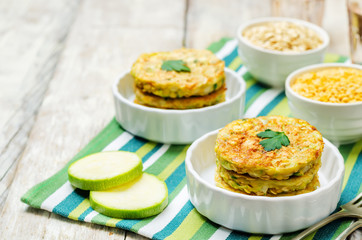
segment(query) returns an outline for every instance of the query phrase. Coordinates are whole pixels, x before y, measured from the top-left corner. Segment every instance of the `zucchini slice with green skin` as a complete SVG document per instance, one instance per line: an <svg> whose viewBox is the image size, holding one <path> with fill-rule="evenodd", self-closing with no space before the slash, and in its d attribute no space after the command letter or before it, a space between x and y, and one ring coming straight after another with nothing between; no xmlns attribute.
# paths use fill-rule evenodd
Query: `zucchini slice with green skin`
<svg viewBox="0 0 362 240"><path fill-rule="evenodd" d="M122 151L110 151L108 152L101 152L89 155L71 164L68 169L68 178L71 184L76 187L85 190L105 190L128 182L142 175L142 171L143 167L141 159L134 153Z"/></svg>
<svg viewBox="0 0 362 240"><path fill-rule="evenodd" d="M161 213L168 203L168 192L166 184L155 176L144 172L143 175L132 181L111 189L103 191L91 191L89 196L91 208L104 215L115 218L128 219L136 219L149 217Z"/></svg>

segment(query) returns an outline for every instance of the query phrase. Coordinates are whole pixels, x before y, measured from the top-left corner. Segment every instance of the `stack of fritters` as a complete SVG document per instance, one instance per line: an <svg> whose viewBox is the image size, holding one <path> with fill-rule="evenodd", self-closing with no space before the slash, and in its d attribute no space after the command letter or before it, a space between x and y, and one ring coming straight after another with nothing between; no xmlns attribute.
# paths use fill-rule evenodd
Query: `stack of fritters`
<svg viewBox="0 0 362 240"><path fill-rule="evenodd" d="M218 186L232 191L251 195L272 196L278 196L295 195L313 191L319 186L318 171L321 165L321 157L324 145L322 136L316 129L304 120L280 116L271 116L237 120L232 122L219 131L216 141L215 151L217 160L216 161L217 166L215 179ZM257 136L258 133L263 132L268 129L277 132L283 132L289 138L290 144L274 150L266 151L260 143L263 139Z"/></svg>
<svg viewBox="0 0 362 240"><path fill-rule="evenodd" d="M183 48L169 52L162 52L142 54L132 66L131 73L135 80L135 101L136 103L152 107L170 109L184 109L199 108L216 104L225 100L225 93L226 89L225 84L224 62L216 57L213 53L207 50L200 50ZM181 71L166 71L161 68L163 63L171 60L182 60L190 70L189 72Z"/></svg>

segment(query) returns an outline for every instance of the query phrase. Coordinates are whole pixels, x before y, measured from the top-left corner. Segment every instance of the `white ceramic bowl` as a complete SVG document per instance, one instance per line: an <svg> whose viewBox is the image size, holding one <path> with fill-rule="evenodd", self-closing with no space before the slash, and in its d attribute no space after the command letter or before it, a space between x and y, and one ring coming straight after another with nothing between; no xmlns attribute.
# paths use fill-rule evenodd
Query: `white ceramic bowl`
<svg viewBox="0 0 362 240"><path fill-rule="evenodd" d="M298 94L291 89L291 85L297 76L303 73L320 69L339 67L350 67L362 70L362 66L349 64L349 65L341 63L333 63L329 64L319 64L306 67L298 70L290 74L287 79L285 85L285 89L292 115L297 118L304 119L317 128L322 134L325 137L331 141L338 144L344 144L354 142L362 138L362 102L352 103L328 103L309 99Z"/></svg>
<svg viewBox="0 0 362 240"><path fill-rule="evenodd" d="M243 24L237 29L238 47L239 45L238 51L239 55L249 72L259 81L273 87L284 87L285 81L288 75L295 70L305 66L323 62L324 54L329 42L329 37L326 31L314 24L301 20L290 18L268 17L270 18L264 18L254 19ZM313 30L321 37L323 41L322 45L314 49L298 53L289 53L265 49L254 45L242 36L242 32L247 28L256 25L267 22L274 22L276 21L282 21L291 22L296 24L305 26Z"/></svg>
<svg viewBox="0 0 362 240"><path fill-rule="evenodd" d="M197 109L183 110L175 110L152 108L134 103L133 78L128 72L120 76L113 85L113 93L115 102L116 118L122 127L133 134L152 141L174 144L188 144L206 133L224 126L229 122L240 118L244 112L246 85L244 81L233 71L229 69L225 69L227 91L226 92L226 101L212 106Z"/></svg>
<svg viewBox="0 0 362 240"><path fill-rule="evenodd" d="M319 177L321 185L317 190L309 193L294 196L278 197L250 196L229 191L215 186L214 178L215 170L215 156L214 149L216 137L218 131L216 130L200 138L193 143L188 150L185 160L188 190L191 202L200 213L212 221L228 228L252 233L275 234L290 232L306 228L329 215L336 207L340 197L342 184L344 173L344 162L343 158L336 147L324 138L325 146L322 156L322 166L319 172Z"/></svg>

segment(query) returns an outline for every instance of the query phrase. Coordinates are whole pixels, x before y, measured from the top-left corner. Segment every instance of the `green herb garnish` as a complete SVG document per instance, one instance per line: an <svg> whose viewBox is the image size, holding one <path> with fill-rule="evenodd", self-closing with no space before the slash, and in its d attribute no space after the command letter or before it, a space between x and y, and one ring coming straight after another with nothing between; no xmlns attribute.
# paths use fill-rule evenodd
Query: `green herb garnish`
<svg viewBox="0 0 362 240"><path fill-rule="evenodd" d="M190 69L183 60L166 60L168 61L163 61L163 63L161 67L162 70L169 71L184 72L188 72L192 71Z"/></svg>
<svg viewBox="0 0 362 240"><path fill-rule="evenodd" d="M213 86L213 90L217 90L216 89L218 85L216 82Z"/></svg>
<svg viewBox="0 0 362 240"><path fill-rule="evenodd" d="M260 142L260 143L264 148L267 151L276 150L274 149L279 149L283 146L288 146L290 143L289 139L285 134L284 132L276 132L269 129L267 129L263 132L261 132L257 134L258 137L265 138L269 138L261 141Z"/></svg>

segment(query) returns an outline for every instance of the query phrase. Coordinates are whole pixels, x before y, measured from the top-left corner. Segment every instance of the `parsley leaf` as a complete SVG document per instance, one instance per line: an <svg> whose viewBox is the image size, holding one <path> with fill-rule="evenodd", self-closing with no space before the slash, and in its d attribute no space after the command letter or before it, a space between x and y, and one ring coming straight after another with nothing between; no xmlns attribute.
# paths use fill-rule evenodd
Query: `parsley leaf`
<svg viewBox="0 0 362 240"><path fill-rule="evenodd" d="M168 71L185 72L191 72L190 68L188 67L184 61L180 60L166 60L168 61L163 61L163 63L161 67L162 70Z"/></svg>
<svg viewBox="0 0 362 240"><path fill-rule="evenodd" d="M268 138L261 141L260 142L260 143L264 148L267 151L276 150L274 149L279 149L283 146L288 146L290 143L289 139L285 134L284 132L276 132L269 129L267 129L263 132L261 132L257 134L257 136L263 138Z"/></svg>

